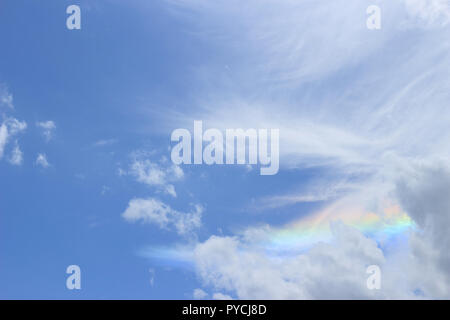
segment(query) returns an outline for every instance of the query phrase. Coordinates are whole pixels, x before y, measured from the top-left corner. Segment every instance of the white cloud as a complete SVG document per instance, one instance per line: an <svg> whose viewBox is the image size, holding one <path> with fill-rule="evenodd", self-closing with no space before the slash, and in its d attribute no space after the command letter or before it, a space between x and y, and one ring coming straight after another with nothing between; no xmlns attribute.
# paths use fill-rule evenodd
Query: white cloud
<svg viewBox="0 0 450 320"><path fill-rule="evenodd" d="M11 93L10 93L5 85L0 84L0 107L5 106L11 109L14 109L13 101L13 97Z"/></svg>
<svg viewBox="0 0 450 320"><path fill-rule="evenodd" d="M450 253L448 249L450 244L450 199L448 195L450 188L450 166L445 162L424 162L415 165L402 172L402 176L397 185L397 194L403 206L420 227L420 232L414 234L410 243L411 252L406 264L413 282L427 297L450 298Z"/></svg>
<svg viewBox="0 0 450 320"><path fill-rule="evenodd" d="M174 197L178 196L172 183L181 180L184 176L184 172L180 167L170 163L170 165L167 161L153 162L148 159L143 158L139 155L136 155L130 167L129 174L135 177L138 182L151 186L156 187L166 193Z"/></svg>
<svg viewBox="0 0 450 320"><path fill-rule="evenodd" d="M193 298L199 300L205 299L208 295L205 291L199 288L195 289L194 288L193 294Z"/></svg>
<svg viewBox="0 0 450 320"><path fill-rule="evenodd" d="M307 185L307 190L303 190L289 194L267 196L257 200L253 204L251 209L262 210L278 208L299 203L315 202L319 202L335 200L351 191L355 191L359 189L358 184L341 181L334 183L329 180L325 181L317 181L312 185Z"/></svg>
<svg viewBox="0 0 450 320"><path fill-rule="evenodd" d="M319 217L312 222L318 227L328 220L331 228L332 238L324 242L316 242L308 250L294 251L287 254L278 249L274 251L265 245L261 245L261 239L274 233L271 227L256 227L250 228L234 236L213 236L195 246L193 260L198 274L204 285L218 290L225 291L242 299L410 299L431 298L448 299L450 295L450 237L448 231L450 227L450 201L448 195L450 188L450 167L446 162L433 160L401 163L394 171L396 176L389 179L395 182L383 185L376 181L364 189L340 199L325 209L326 214ZM352 205L379 214L376 202L385 199L388 195L398 200L403 208L416 223L416 228L405 234L407 241L396 243L383 242L380 238L376 241L355 228L339 222L341 211L350 210ZM381 290L369 290L366 286L367 277L366 268L370 265L377 265L381 267L382 285ZM292 236L292 232L285 231L279 241L286 241L285 237Z"/></svg>
<svg viewBox="0 0 450 320"><path fill-rule="evenodd" d="M2 124L0 127L0 160L3 156L4 150L6 144L8 140L8 132L7 128L5 124Z"/></svg>
<svg viewBox="0 0 450 320"><path fill-rule="evenodd" d="M12 117L6 116L6 114L0 113L0 119L3 121L0 121L0 160L4 156L7 145L14 137L25 130L27 126L26 122L18 120ZM3 106L9 109L14 109L13 101L13 97L6 86L0 83L0 112ZM22 164L23 160L23 154L18 145L18 141L15 139L15 145L11 152L8 160L11 164L16 165Z"/></svg>
<svg viewBox="0 0 450 320"><path fill-rule="evenodd" d="M0 126L0 159L3 157L7 143L16 135L22 132L26 129L27 126L25 122L20 121L14 118L6 118Z"/></svg>
<svg viewBox="0 0 450 320"><path fill-rule="evenodd" d="M9 133L10 135L14 135L19 133L23 131L27 128L27 126L26 122L17 120L18 119L12 118L7 118L4 122L8 128L9 129Z"/></svg>
<svg viewBox="0 0 450 320"><path fill-rule="evenodd" d="M231 296L221 293L214 293L213 295L213 299L216 300L233 300Z"/></svg>
<svg viewBox="0 0 450 320"><path fill-rule="evenodd" d="M36 159L36 165L38 165L44 168L46 168L50 166L50 165L45 154L39 153Z"/></svg>
<svg viewBox="0 0 450 320"><path fill-rule="evenodd" d="M131 199L127 208L122 216L127 222L136 222L141 221L144 223L155 224L163 229L175 228L175 229L179 235L190 235L193 231L201 226L201 220L203 209L200 205L195 205L193 211L189 212L180 212L171 208L170 206L156 199L152 198L143 199L139 198Z"/></svg>
<svg viewBox="0 0 450 320"><path fill-rule="evenodd" d="M296 1L259 1L203 1L182 0L174 2L187 9L184 13L194 29L213 30L199 35L213 47L218 46L226 54L238 56L233 74L225 72L213 64L205 64L203 68L216 71L214 79L205 78L204 74L197 74L198 95L190 102L189 113L177 118L184 122L174 124L172 119L165 119L170 126L186 127L192 125L192 120L202 118L205 126L220 128L280 128L280 163L282 169L318 166L331 167L354 174L377 172L384 164L386 155L393 152L403 157L429 154L437 151L450 155L450 135L446 131L450 118L447 103L450 98L448 91L450 64L448 44L442 41L440 32L413 33L403 27L408 17L404 2L382 1L382 30L377 33L370 32L365 25L367 3L355 0L338 0L331 3ZM226 85L230 83L251 83L244 89ZM407 43L415 43L415 49L411 50Z"/></svg>
<svg viewBox="0 0 450 320"><path fill-rule="evenodd" d="M117 175L120 177L127 175L127 173L124 169L120 168L118 168L117 171Z"/></svg>
<svg viewBox="0 0 450 320"><path fill-rule="evenodd" d="M50 120L49 121L39 122L37 122L36 126L43 130L43 134L47 142L50 141L53 135L53 132L56 128L56 126L54 122Z"/></svg>
<svg viewBox="0 0 450 320"><path fill-rule="evenodd" d="M99 147L105 146L109 146L114 144L118 141L115 139L101 139L103 140L99 140L94 143L94 146Z"/></svg>
<svg viewBox="0 0 450 320"><path fill-rule="evenodd" d="M443 26L447 25L450 21L450 0L404 0L408 13L413 17L419 20L420 23L428 25L434 25Z"/></svg>
<svg viewBox="0 0 450 320"><path fill-rule="evenodd" d="M109 191L110 193L111 188L105 185L103 185L101 189L101 195L104 195L108 193Z"/></svg>
<svg viewBox="0 0 450 320"><path fill-rule="evenodd" d="M331 227L336 241L334 244L317 244L307 253L283 259L274 259L266 255L264 251L237 237L220 237L214 236L203 243L199 244L195 250L195 261L198 273L204 284L212 286L216 289L234 293L240 299L327 299L366 298L383 297L383 293L378 293L367 289L366 284L367 277L366 270L367 266L372 264L383 265L385 259L376 242L363 236L360 232L341 223L336 223Z"/></svg>
<svg viewBox="0 0 450 320"><path fill-rule="evenodd" d="M151 286L153 287L154 286L155 276L155 270L153 269L149 269L150 279L149 281Z"/></svg>
<svg viewBox="0 0 450 320"><path fill-rule="evenodd" d="M16 165L21 165L23 162L23 152L21 151L19 146L16 141L16 144L12 152L9 160L11 164Z"/></svg>

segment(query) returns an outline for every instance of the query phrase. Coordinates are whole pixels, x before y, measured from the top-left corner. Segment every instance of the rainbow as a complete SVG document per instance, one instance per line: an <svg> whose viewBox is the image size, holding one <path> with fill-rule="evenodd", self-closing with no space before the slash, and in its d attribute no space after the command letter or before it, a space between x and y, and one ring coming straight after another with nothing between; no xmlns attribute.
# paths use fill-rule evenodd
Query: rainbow
<svg viewBox="0 0 450 320"><path fill-rule="evenodd" d="M410 231L416 229L413 220L397 205L385 200L376 212L365 210L363 206L343 201L339 201L322 210L299 218L281 227L272 227L264 228L255 239L242 241L251 247L259 249L270 257L276 258L294 255L304 252L319 242L332 243L334 238L331 225L339 221L360 231L366 236L377 241L381 248L397 238L407 236ZM160 247L148 247L140 252L140 255L164 263L168 263L172 265L189 264L194 260L194 254L195 244L188 246Z"/></svg>
<svg viewBox="0 0 450 320"><path fill-rule="evenodd" d="M415 228L414 223L407 214L402 211L398 205L389 204L382 207L381 212L376 212L367 211L358 206L349 206L348 204L338 203L321 211L300 218L280 228L272 230L262 245L269 252L273 254L288 252L294 252L303 251L309 248L316 243L321 242L330 242L334 239L330 225L334 222L339 221L360 231L366 236L375 240L381 244L381 245L400 235L404 235L410 230Z"/></svg>

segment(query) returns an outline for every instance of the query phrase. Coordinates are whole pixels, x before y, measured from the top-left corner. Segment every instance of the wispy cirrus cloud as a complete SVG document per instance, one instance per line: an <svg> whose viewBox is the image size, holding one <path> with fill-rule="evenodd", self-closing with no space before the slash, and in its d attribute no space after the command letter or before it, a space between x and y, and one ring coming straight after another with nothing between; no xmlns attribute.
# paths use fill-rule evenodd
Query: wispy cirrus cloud
<svg viewBox="0 0 450 320"><path fill-rule="evenodd" d="M96 147L110 146L116 143L117 143L117 139L102 139L97 141L92 145Z"/></svg>
<svg viewBox="0 0 450 320"><path fill-rule="evenodd" d="M446 153L450 139L445 129L450 116L447 111L449 72L448 44L441 39L441 32L427 31L424 35L419 22L404 28L411 15L403 2L381 1L383 26L379 33L370 32L365 25L367 1L334 1L333 4L307 1L263 1L249 1L244 4L237 1L224 1L174 0L177 9L186 16L192 27L211 31L198 34L202 39L226 52L240 57L231 71L219 70L214 62L201 67L214 71L215 78L205 77L204 73L197 73L197 94L190 103L189 113L176 119L186 119L182 125L190 125L193 119L203 119L206 125L219 128L248 127L280 128L280 164L286 168L325 166L354 171L377 171L391 152L404 157L422 155L432 152ZM418 1L424 9L444 13L448 9L446 4L436 5L424 1ZM449 28L436 24L446 33ZM242 87L237 86L250 81L250 85ZM414 50L407 43L415 43Z"/></svg>
<svg viewBox="0 0 450 320"><path fill-rule="evenodd" d="M444 26L450 23L450 1L446 0L404 0L408 13L420 23L427 27L434 26Z"/></svg>
<svg viewBox="0 0 450 320"><path fill-rule="evenodd" d="M308 185L306 190L294 192L288 194L272 195L256 199L251 205L250 209L255 210L267 210L301 203L324 202L330 202L339 198L344 195L359 189L361 186L356 183L351 183L343 181L334 182L327 180L326 182L322 181L317 181L312 185Z"/></svg>

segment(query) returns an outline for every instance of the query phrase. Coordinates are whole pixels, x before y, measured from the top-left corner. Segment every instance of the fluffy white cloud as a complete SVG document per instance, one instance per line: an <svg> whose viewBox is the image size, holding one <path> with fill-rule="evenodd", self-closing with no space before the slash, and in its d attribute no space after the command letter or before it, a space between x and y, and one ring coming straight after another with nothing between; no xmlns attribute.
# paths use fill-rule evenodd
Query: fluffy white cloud
<svg viewBox="0 0 450 320"><path fill-rule="evenodd" d="M46 168L50 166L49 161L48 163L47 156L45 154L39 153L36 159L35 163L40 166L44 168Z"/></svg>
<svg viewBox="0 0 450 320"><path fill-rule="evenodd" d="M336 242L332 244L321 243L315 246L307 253L283 259L278 259L268 256L264 251L242 239L235 237L220 237L214 236L197 246L195 250L195 262L200 277L206 285L210 285L217 289L235 293L239 299L331 299L354 298L373 298L381 294L367 289L366 283L367 279L366 269L369 264L383 265L384 257L376 242L367 238L358 231L341 223L335 223L332 228Z"/></svg>
<svg viewBox="0 0 450 320"><path fill-rule="evenodd" d="M7 143L16 135L22 132L26 129L27 125L25 122L17 120L18 119L12 118L6 118L0 126L0 159L3 157Z"/></svg>
<svg viewBox="0 0 450 320"><path fill-rule="evenodd" d="M377 211L373 204L377 197L386 198L388 194L399 201L402 207L416 223L415 229L411 230L406 241L398 244L377 242L356 229L338 221L330 223L332 238L326 242L317 243L303 252L284 254L280 251L269 251L266 245L261 246L261 239L273 230L266 227L250 228L235 236L213 236L195 247L193 261L199 276L205 286L230 293L241 299L406 299L435 298L448 299L450 295L450 237L448 231L450 227L450 201L448 194L450 187L450 166L442 161L416 161L403 164L396 169L395 183L384 185L373 182L373 188L382 190L377 194L369 189L362 190L361 194L346 195L346 200L339 200L336 208L343 210L350 207L348 202L360 201L356 206L365 206ZM381 290L369 290L366 285L368 275L365 269L370 265L378 265L381 269ZM331 214L335 215L338 211L332 209Z"/></svg>
<svg viewBox="0 0 450 320"><path fill-rule="evenodd" d="M193 231L201 226L201 220L203 209L200 205L195 205L193 211L189 212L180 212L171 208L170 206L156 199L152 198L144 199L137 198L130 201L126 210L122 215L123 218L129 222L134 222L141 221L144 223L155 224L164 229L175 228L178 234L183 235L190 235Z"/></svg>
<svg viewBox="0 0 450 320"><path fill-rule="evenodd" d="M7 128L5 124L2 124L0 127L0 159L3 157L4 149L8 139L8 132Z"/></svg>
<svg viewBox="0 0 450 320"><path fill-rule="evenodd" d="M138 182L155 187L172 196L175 197L177 196L174 185L171 183L181 180L184 176L184 172L180 167L170 163L164 159L159 162L154 162L148 159L143 158L139 155L134 157L134 159L131 165L130 164L129 174L135 177Z"/></svg>
<svg viewBox="0 0 450 320"><path fill-rule="evenodd" d="M14 148L11 153L10 159L9 160L11 164L16 165L21 165L23 162L23 153L20 149L16 141L16 144Z"/></svg>
<svg viewBox="0 0 450 320"><path fill-rule="evenodd" d="M450 168L448 164L441 162L426 162L413 166L404 172L397 186L397 194L403 206L419 226L420 232L415 233L411 239L410 245L411 249L410 258L407 262L409 272L412 278L412 283L427 296L441 298L450 298L450 253L448 249L450 245L450 200L449 196L450 188Z"/></svg>
<svg viewBox="0 0 450 320"><path fill-rule="evenodd" d="M39 122L36 123L37 127L41 129L45 138L47 142L50 141L53 135L53 132L56 128L56 126L54 122L50 120L49 121Z"/></svg>
<svg viewBox="0 0 450 320"><path fill-rule="evenodd" d="M13 97L6 86L0 83L0 111L3 113L0 113L0 119L4 120L0 122L0 159L2 159L4 155L7 144L17 135L25 130L27 126L26 122L18 120L10 116L6 116L8 109L14 109L13 101ZM11 164L16 165L21 165L23 161L23 154L19 147L17 139L16 138L14 148L12 149L11 154L8 159ZM6 109L2 110L2 107L6 107Z"/></svg>

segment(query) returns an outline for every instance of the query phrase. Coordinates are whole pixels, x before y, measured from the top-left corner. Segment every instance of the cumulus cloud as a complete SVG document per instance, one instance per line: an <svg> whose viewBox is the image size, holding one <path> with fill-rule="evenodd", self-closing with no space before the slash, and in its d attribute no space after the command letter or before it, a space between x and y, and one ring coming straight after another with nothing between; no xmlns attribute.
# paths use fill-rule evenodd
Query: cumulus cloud
<svg viewBox="0 0 450 320"><path fill-rule="evenodd" d="M329 211L331 238L323 242L317 242L305 250L293 251L287 254L280 250L271 250L265 245L261 245L261 240L273 231L270 227L253 227L233 236L211 236L207 241L196 243L192 259L199 277L204 285L228 293L241 299L428 299L448 299L450 295L450 255L447 249L450 244L450 201L447 194L450 189L450 166L441 160L417 161L403 163L397 169L393 182L386 185L375 183L368 188L382 189L378 194L367 189L358 194L346 195L346 200L339 199L333 211ZM338 212L350 207L348 202L352 202L355 207L367 206L377 213L377 206L373 206L373 202L378 196L384 200L388 195L398 200L401 206L415 222L415 227L404 234L404 240L391 243L376 239L341 221ZM366 271L369 265L378 265L381 269L381 290L369 290L366 285L368 275ZM321 216L314 224L322 223L325 216ZM290 233L286 232L283 236L288 237ZM366 194L365 198L360 194Z"/></svg>
<svg viewBox="0 0 450 320"><path fill-rule="evenodd" d="M0 126L0 159L3 157L7 143L15 136L25 130L27 126L26 122L17 120L18 119L12 118L5 118L7 119L3 121Z"/></svg>
<svg viewBox="0 0 450 320"><path fill-rule="evenodd" d="M49 167L50 165L45 154L39 153L37 157L35 162L36 164L37 165L42 167L45 168Z"/></svg>
<svg viewBox="0 0 450 320"><path fill-rule="evenodd" d="M8 159L9 162L14 165L21 165L23 161L23 154L19 147L18 140L14 137L26 130L27 126L26 121L21 121L13 117L7 115L8 111L14 109L13 100L13 96L9 91L6 85L0 83L0 152L0 161L3 157L6 149L9 142L14 141L14 146Z"/></svg>
<svg viewBox="0 0 450 320"><path fill-rule="evenodd" d="M448 249L450 245L450 235L448 231L450 227L450 200L448 196L450 189L450 167L441 161L416 164L404 172L397 185L397 193L401 203L420 228L420 233L414 233L410 243L411 249L410 258L408 262L408 269L414 283L427 297L450 298L450 254Z"/></svg>
<svg viewBox="0 0 450 320"><path fill-rule="evenodd" d="M53 135L53 132L56 128L56 126L54 122L50 120L49 121L37 122L37 127L41 129L44 136L47 142L51 140Z"/></svg>
<svg viewBox="0 0 450 320"><path fill-rule="evenodd" d="M23 162L23 153L20 149L20 148L16 141L16 144L14 148L11 153L10 159L9 160L11 164L16 165L21 165Z"/></svg>
<svg viewBox="0 0 450 320"><path fill-rule="evenodd" d="M195 205L191 212L181 212L173 209L168 205L155 198L146 198L148 199L135 198L130 201L127 208L122 216L125 220L132 223L140 221L143 223L154 224L163 229L169 229L174 228L179 235L191 235L194 230L198 229L201 225L201 220L203 209L201 205Z"/></svg>
<svg viewBox="0 0 450 320"><path fill-rule="evenodd" d="M4 149L8 139L8 132L7 128L5 124L2 124L0 127L0 159L3 157Z"/></svg>
<svg viewBox="0 0 450 320"><path fill-rule="evenodd" d="M156 188L174 197L177 196L174 185L171 183L181 180L184 176L183 170L178 166L168 162L164 157L160 162L155 162L143 156L139 153L133 155L133 161L130 166L128 174L136 178L137 181ZM124 174L123 169L120 173Z"/></svg>
<svg viewBox="0 0 450 320"><path fill-rule="evenodd" d="M235 293L239 299L334 299L357 298L375 298L378 293L367 289L366 282L367 278L366 271L367 266L372 264L383 265L385 257L375 241L367 238L357 230L336 222L331 228L336 241L332 244L319 243L307 253L284 259L273 259L251 244L236 237L220 237L214 236L197 246L195 250L195 261L200 278L206 285L210 285L217 289Z"/></svg>

